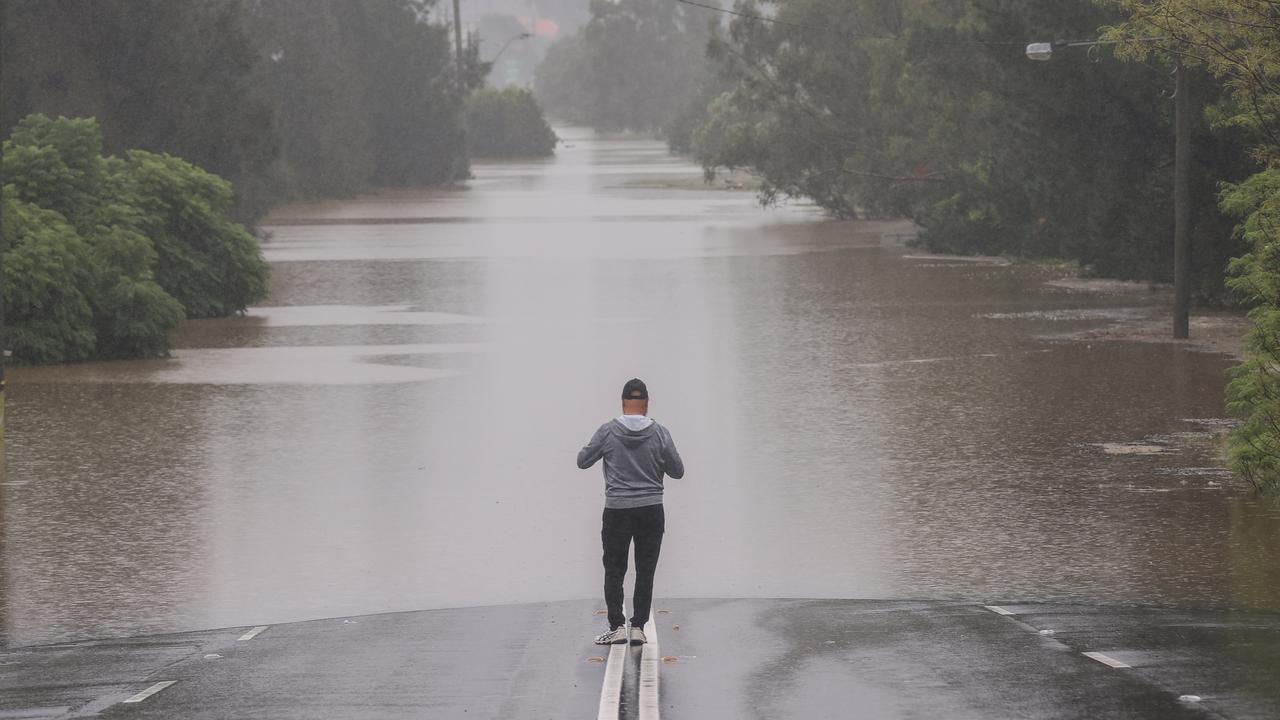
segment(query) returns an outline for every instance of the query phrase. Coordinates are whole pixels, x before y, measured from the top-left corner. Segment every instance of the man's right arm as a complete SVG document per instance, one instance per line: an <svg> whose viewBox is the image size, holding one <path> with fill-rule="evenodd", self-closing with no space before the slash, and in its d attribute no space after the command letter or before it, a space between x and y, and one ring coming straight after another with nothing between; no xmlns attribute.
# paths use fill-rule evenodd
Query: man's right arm
<svg viewBox="0 0 1280 720"><path fill-rule="evenodd" d="M581 449L577 457L577 466L581 469L588 469L593 465L603 456L604 444L607 432L605 426L601 426L593 435L588 444Z"/></svg>
<svg viewBox="0 0 1280 720"><path fill-rule="evenodd" d="M682 460L669 433L664 427L662 430L663 435L662 456L664 473L674 479L681 479L685 473L684 465Z"/></svg>

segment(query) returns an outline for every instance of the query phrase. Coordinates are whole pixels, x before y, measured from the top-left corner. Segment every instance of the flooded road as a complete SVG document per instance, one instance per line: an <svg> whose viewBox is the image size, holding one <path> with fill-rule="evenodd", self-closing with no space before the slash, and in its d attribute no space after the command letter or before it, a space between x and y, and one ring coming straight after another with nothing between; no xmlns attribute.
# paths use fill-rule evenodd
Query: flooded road
<svg viewBox="0 0 1280 720"><path fill-rule="evenodd" d="M1222 469L1223 385L1230 358L1169 345L1065 340L1068 334L1145 313L1163 298L1142 292L1089 293L1045 283L1053 274L1035 267L921 257L891 241L901 224L833 222L803 207L762 211L749 193L680 187L700 173L655 143L568 132L556 158L544 162L480 164L466 188L396 191L353 200L278 208L264 248L275 274L269 303L242 318L188 323L173 359L17 370L11 377L0 577L4 641L11 645L413 609L594 597L599 593L600 470L577 471L572 459L599 423L616 414L622 381L639 375L652 392L651 414L670 428L689 469L685 479L667 482L667 533L656 585L659 596L917 598L990 602L1013 600L1280 610L1280 508L1256 500Z"/></svg>

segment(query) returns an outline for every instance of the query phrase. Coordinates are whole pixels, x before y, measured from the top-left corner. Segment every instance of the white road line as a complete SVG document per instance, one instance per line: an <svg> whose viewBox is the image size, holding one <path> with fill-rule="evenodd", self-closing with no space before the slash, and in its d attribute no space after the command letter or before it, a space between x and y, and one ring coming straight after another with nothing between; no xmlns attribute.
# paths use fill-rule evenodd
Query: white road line
<svg viewBox="0 0 1280 720"><path fill-rule="evenodd" d="M256 626L238 638L238 641L246 641L251 640L270 627L268 626Z"/></svg>
<svg viewBox="0 0 1280 720"><path fill-rule="evenodd" d="M659 720L660 715L659 702L659 678L660 656L657 634L657 623L650 618L643 629L647 641L642 650L640 664L639 695L638 707L639 711L639 720Z"/></svg>
<svg viewBox="0 0 1280 720"><path fill-rule="evenodd" d="M983 608L997 614L1007 616L1012 616L1016 614L1000 606L984 605Z"/></svg>
<svg viewBox="0 0 1280 720"><path fill-rule="evenodd" d="M1084 652L1083 655L1108 666L1114 668L1130 668L1131 666L1107 655L1100 652Z"/></svg>
<svg viewBox="0 0 1280 720"><path fill-rule="evenodd" d="M125 703L140 703L153 695L175 684L177 681L165 681L157 683L142 691L123 701Z"/></svg>
<svg viewBox="0 0 1280 720"><path fill-rule="evenodd" d="M598 713L598 720L619 720L620 700L625 662L627 653L625 644L615 644L610 647L600 699Z"/></svg>

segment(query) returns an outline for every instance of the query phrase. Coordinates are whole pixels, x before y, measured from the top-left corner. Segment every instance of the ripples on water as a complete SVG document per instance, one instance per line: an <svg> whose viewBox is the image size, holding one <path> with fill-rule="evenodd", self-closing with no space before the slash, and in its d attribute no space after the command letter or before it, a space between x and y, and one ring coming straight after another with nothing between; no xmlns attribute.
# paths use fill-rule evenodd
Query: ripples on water
<svg viewBox="0 0 1280 720"><path fill-rule="evenodd" d="M1222 387L1229 358L1163 345L1043 340L1133 316L1155 302L1147 295L1068 293L1030 266L920 258L880 241L893 224L824 221L805 207L766 213L745 193L634 188L635 177L697 175L654 143L581 138L551 162L479 165L471 189L396 191L357 200L281 208L265 251L274 268L273 296L246 318L188 323L173 359L22 370L12 376L0 594L9 644L432 607L594 596L598 590L600 471L578 472L571 459L598 423L615 414L621 381L636 374L651 384L654 415L672 429L690 468L685 480L668 482L668 534L658 581L665 596L929 597L981 601L1042 600L1280 609L1280 513L1244 492L1221 468Z"/></svg>

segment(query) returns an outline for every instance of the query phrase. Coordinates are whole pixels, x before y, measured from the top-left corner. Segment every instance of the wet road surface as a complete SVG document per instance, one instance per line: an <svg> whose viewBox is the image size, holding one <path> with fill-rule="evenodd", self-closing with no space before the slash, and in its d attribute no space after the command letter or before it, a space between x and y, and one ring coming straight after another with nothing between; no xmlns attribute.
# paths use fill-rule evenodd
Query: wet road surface
<svg viewBox="0 0 1280 720"><path fill-rule="evenodd" d="M1083 719L1170 720L1197 718L1270 719L1280 716L1280 687L1273 681L1280 662L1280 618L1274 615L1042 604L975 605L894 601L700 599L660 601L653 621L660 641L653 650L659 690L657 707L640 710L643 648L619 648L625 662L617 718L836 718ZM377 615L11 650L0 656L0 718L504 718L598 718L609 649L589 642L602 620L589 600Z"/></svg>

